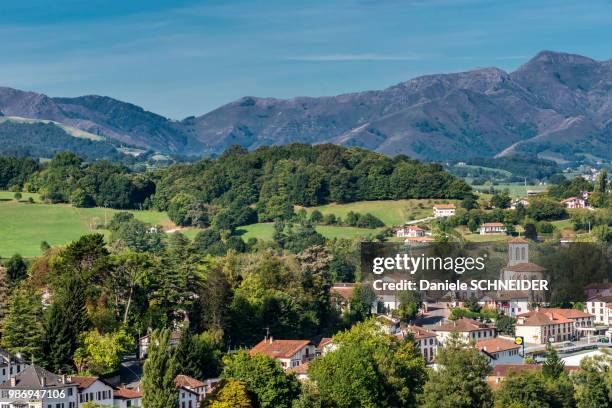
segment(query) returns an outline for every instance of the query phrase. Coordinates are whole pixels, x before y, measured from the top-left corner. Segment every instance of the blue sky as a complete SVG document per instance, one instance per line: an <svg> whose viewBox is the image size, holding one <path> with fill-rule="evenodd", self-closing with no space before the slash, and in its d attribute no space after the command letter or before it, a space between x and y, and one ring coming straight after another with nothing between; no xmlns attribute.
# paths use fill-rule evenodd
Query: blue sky
<svg viewBox="0 0 612 408"><path fill-rule="evenodd" d="M46 93L51 96L106 95L136 104L172 118L202 114L244 95L280 97L332 95L347 92L384 88L422 74L459 71L489 65L512 71L542 49L577 53L601 60L612 58L612 2L597 0L564 1L408 0L242 1L86 0L0 0L0 42L2 46L0 65L0 85Z"/></svg>

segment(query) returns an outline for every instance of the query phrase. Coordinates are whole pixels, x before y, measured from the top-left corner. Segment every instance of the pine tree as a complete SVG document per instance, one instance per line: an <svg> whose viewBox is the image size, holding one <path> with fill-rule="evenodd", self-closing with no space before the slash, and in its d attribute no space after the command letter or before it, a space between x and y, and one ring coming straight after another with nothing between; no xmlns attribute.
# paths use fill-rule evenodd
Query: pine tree
<svg viewBox="0 0 612 408"><path fill-rule="evenodd" d="M53 303L48 310L45 317L44 328L44 335L42 347L42 353L44 357L44 367L53 372L58 373L70 372L72 368L72 357L74 350L72 347L72 340L71 331L64 311L59 303Z"/></svg>
<svg viewBox="0 0 612 408"><path fill-rule="evenodd" d="M76 278L71 278L66 281L64 289L55 294L53 303L46 312L44 322L43 354L46 361L46 368L55 372L70 372L74 369L73 356L77 348L80 334L88 328L88 321L85 306L85 291L81 282Z"/></svg>
<svg viewBox="0 0 612 408"><path fill-rule="evenodd" d="M178 405L178 394L175 383L175 378L177 374L177 368L175 351L171 349L169 345L171 332L167 330L155 331L151 334L151 341L148 351L148 357L144 365L144 371L142 381L143 390L144 394L143 399L143 406L150 408L163 408L174 407Z"/></svg>
<svg viewBox="0 0 612 408"><path fill-rule="evenodd" d="M7 314L2 323L3 330L1 343L4 348L14 353L21 352L27 360L33 357L37 358L40 354L40 348L42 337L42 304L40 295L30 288L18 287L12 293L10 299L10 306Z"/></svg>
<svg viewBox="0 0 612 408"><path fill-rule="evenodd" d="M543 365L542 370L544 377L551 379L556 379L560 377L564 372L564 363L559 357L557 352L554 348L549 345L547 348L548 355L546 360Z"/></svg>

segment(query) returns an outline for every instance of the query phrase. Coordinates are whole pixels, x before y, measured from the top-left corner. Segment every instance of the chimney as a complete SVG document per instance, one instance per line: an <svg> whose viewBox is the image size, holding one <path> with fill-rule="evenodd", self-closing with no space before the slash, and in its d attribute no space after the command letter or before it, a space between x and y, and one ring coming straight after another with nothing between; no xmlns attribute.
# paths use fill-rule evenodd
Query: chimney
<svg viewBox="0 0 612 408"><path fill-rule="evenodd" d="M68 382L66 381L67 379L65 374L62 374L61 378L61 382L62 384L66 384Z"/></svg>
<svg viewBox="0 0 612 408"><path fill-rule="evenodd" d="M47 383L46 385L46 378L47 377L43 376L40 378L40 382L42 387L46 387Z"/></svg>
<svg viewBox="0 0 612 408"><path fill-rule="evenodd" d="M271 335L269 340L270 342L270 344L273 344L273 338Z"/></svg>
<svg viewBox="0 0 612 408"><path fill-rule="evenodd" d="M482 349L485 351L487 351L487 347L485 346L484 345Z"/></svg>
<svg viewBox="0 0 612 408"><path fill-rule="evenodd" d="M16 379L15 377L11 377L10 380L10 385L11 387L15 387L16 385Z"/></svg>

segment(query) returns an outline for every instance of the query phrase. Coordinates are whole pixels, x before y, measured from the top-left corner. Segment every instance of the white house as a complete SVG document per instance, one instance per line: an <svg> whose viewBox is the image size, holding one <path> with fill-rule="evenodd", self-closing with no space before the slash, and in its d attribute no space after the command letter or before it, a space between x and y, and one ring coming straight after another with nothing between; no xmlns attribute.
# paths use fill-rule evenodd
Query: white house
<svg viewBox="0 0 612 408"><path fill-rule="evenodd" d="M308 362L314 358L316 354L314 345L308 340L275 340L270 338L263 340L250 350L250 355L261 353L279 361L283 369L287 370L288 368L295 367Z"/></svg>
<svg viewBox="0 0 612 408"><path fill-rule="evenodd" d="M65 375L60 376L50 372L36 365L29 365L22 371L0 385L0 407L32 407L77 408L77 403L78 385ZM19 392L25 390L31 390L35 392L33 397L22 396ZM28 404L24 404L24 400L28 400Z"/></svg>
<svg viewBox="0 0 612 408"><path fill-rule="evenodd" d="M503 223L497 222L491 222L489 223L484 223L479 227L480 235L503 234L507 233L506 232L506 228Z"/></svg>
<svg viewBox="0 0 612 408"><path fill-rule="evenodd" d="M140 390L124 388L119 388L114 390L113 397L113 406L121 408L138 407L142 407L142 399L143 395Z"/></svg>
<svg viewBox="0 0 612 408"><path fill-rule="evenodd" d="M73 382L77 384L78 388L78 407L84 406L88 401L96 404L112 406L113 404L113 387L98 378L94 376L72 376L71 378Z"/></svg>
<svg viewBox="0 0 612 408"><path fill-rule="evenodd" d="M407 332L411 333L413 337L416 344L418 345L422 355L426 363L430 363L433 362L436 354L436 351L439 345L437 338L436 333L427 330L421 327L417 326L410 326L407 328Z"/></svg>
<svg viewBox="0 0 612 408"><path fill-rule="evenodd" d="M436 218L452 216L454 216L456 212L456 206L453 204L435 204L433 207L433 216Z"/></svg>
<svg viewBox="0 0 612 408"><path fill-rule="evenodd" d="M476 343L476 348L488 359L490 364L493 366L500 364L520 364L524 361L520 354L520 350L522 346L516 344L512 341L497 337L478 341Z"/></svg>
<svg viewBox="0 0 612 408"><path fill-rule="evenodd" d="M565 313L561 313L558 311L567 309L539 309L518 315L515 327L515 335L524 337L526 343L545 344L550 341L555 342L571 340L577 336L577 332L574 320L564 316Z"/></svg>
<svg viewBox="0 0 612 408"><path fill-rule="evenodd" d="M0 383L7 381L11 377L19 373L23 370L28 366L23 358L18 354L13 354L5 350L0 349Z"/></svg>
<svg viewBox="0 0 612 408"><path fill-rule="evenodd" d="M561 201L561 203L565 205L565 207L569 209L582 208L586 208L589 206L587 200L581 197L570 197L566 199Z"/></svg>
<svg viewBox="0 0 612 408"><path fill-rule="evenodd" d="M604 295L596 295L586 301L586 312L594 316L594 323L606 325L612 324L612 295L602 296Z"/></svg>
<svg viewBox="0 0 612 408"><path fill-rule="evenodd" d="M425 230L415 225L403 225L405 226L398 227L396 230L396 237L424 237L426 232Z"/></svg>
<svg viewBox="0 0 612 408"><path fill-rule="evenodd" d="M151 338L149 334L147 334L139 339L139 358L142 360L146 359L147 355L148 348L150 344ZM171 347L175 347L179 342L181 337L181 333L177 331L173 331L170 338L169 345Z"/></svg>
<svg viewBox="0 0 612 408"><path fill-rule="evenodd" d="M294 374L297 378L298 380L303 381L308 380L308 373L309 363L305 363L298 366L290 368L287 371L288 374Z"/></svg>
<svg viewBox="0 0 612 408"><path fill-rule="evenodd" d="M511 204L510 208L514 210L518 207L519 204L525 207L529 206L529 200L526 198L520 198L522 199L513 200L511 203Z"/></svg>
<svg viewBox="0 0 612 408"><path fill-rule="evenodd" d="M400 319L391 316L385 315L380 315L376 317L377 322L383 331L387 334L396 334L400 332Z"/></svg>
<svg viewBox="0 0 612 408"><path fill-rule="evenodd" d="M318 356L322 356L328 353L337 349L337 346L333 343L332 338L322 338L316 348L316 355Z"/></svg>
<svg viewBox="0 0 612 408"><path fill-rule="evenodd" d="M462 318L457 320L444 322L440 322L440 324L431 328L431 331L435 332L439 343L443 345L446 340L453 332L457 332L465 341L477 341L495 337L496 333L495 327L472 319Z"/></svg>
<svg viewBox="0 0 612 408"><path fill-rule="evenodd" d="M177 375L175 381L179 394L179 408L198 408L201 400L205 398L207 385L203 382L189 376L183 375Z"/></svg>
<svg viewBox="0 0 612 408"><path fill-rule="evenodd" d="M593 283L588 285L584 288L587 299L593 298L597 296L612 296L612 283L608 282L604 282L600 283Z"/></svg>

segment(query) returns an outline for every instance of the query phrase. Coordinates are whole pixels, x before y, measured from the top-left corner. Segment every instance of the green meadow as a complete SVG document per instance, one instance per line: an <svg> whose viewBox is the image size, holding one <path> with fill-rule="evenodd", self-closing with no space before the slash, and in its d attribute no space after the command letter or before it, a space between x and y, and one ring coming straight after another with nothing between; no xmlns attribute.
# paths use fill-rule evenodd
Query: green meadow
<svg viewBox="0 0 612 408"><path fill-rule="evenodd" d="M18 252L25 257L34 257L40 254L40 243L45 240L52 246L65 244L87 233L96 232L108 233L104 230L96 230L94 226L102 224L113 216L116 210L97 208L76 208L66 204L46 204L36 203L32 204L22 201L28 199L25 194L20 203L13 199L7 200L8 196L12 198L13 193L8 194L4 193L0 196L0 257L8 257ZM166 214L154 211L129 211L135 214L136 218L149 223L162 225L166 227L173 225L168 218Z"/></svg>
<svg viewBox="0 0 612 408"><path fill-rule="evenodd" d="M321 206L305 208L309 214L316 209L325 215L330 213L345 219L348 212L352 211L364 214L369 212L384 222L387 227L402 225L407 221L428 217L432 215L432 206L436 203L453 203L458 204L457 200L410 199L409 199L407 200L363 201L344 204L330 204Z"/></svg>

